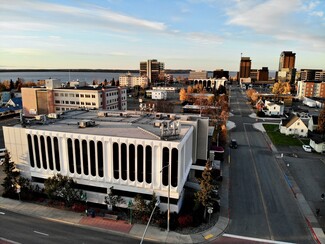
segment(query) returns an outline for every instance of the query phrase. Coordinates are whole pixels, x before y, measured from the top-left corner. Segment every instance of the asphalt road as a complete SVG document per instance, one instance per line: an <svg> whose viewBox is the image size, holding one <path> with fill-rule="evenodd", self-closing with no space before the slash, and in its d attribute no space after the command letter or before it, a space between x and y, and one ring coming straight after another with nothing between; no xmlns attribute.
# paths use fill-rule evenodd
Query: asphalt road
<svg viewBox="0 0 325 244"><path fill-rule="evenodd" d="M61 244L82 243L86 244L89 243L126 243L130 244L135 243L139 243L139 240L131 238L126 235L118 234L113 234L103 231L98 231L87 228L56 222L26 216L0 209L0 243L14 243L12 242L30 244L45 243L63 243Z"/></svg>
<svg viewBox="0 0 325 244"><path fill-rule="evenodd" d="M299 243L311 243L313 240L305 221L299 209L299 207L290 189L285 180L284 175L279 166L274 155L269 146L263 134L253 128L252 124L257 121L248 117L252 112L250 106L246 104L247 100L241 93L239 89L234 89L231 94L231 108L234 116L229 119L236 123L236 128L230 133L230 137L237 139L238 145L238 149L231 149L230 180L230 190L229 194L230 204L230 217L231 221L227 233L243 236L272 240Z"/></svg>

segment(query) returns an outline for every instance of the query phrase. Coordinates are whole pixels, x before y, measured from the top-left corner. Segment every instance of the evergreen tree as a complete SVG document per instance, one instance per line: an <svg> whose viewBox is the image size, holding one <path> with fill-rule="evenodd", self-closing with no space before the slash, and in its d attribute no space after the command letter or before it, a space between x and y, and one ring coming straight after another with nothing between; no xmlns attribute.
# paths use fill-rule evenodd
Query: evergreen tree
<svg viewBox="0 0 325 244"><path fill-rule="evenodd" d="M6 175L4 179L2 184L1 184L4 188L3 197L15 198L17 193L17 189L19 178L20 173L15 166L14 162L11 161L9 153L6 153L5 156L3 166L3 171L5 174Z"/></svg>

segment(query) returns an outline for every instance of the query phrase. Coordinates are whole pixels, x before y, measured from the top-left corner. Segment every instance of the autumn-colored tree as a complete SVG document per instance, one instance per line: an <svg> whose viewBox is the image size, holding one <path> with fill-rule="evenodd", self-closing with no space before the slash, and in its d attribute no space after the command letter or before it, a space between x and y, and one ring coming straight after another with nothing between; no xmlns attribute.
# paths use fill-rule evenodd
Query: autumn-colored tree
<svg viewBox="0 0 325 244"><path fill-rule="evenodd" d="M35 84L38 86L44 86L45 84L45 80L40 80Z"/></svg>
<svg viewBox="0 0 325 244"><path fill-rule="evenodd" d="M181 88L180 93L179 91L180 101L186 101L187 99L187 94L184 88Z"/></svg>
<svg viewBox="0 0 325 244"><path fill-rule="evenodd" d="M193 93L193 87L192 86L188 86L187 89L187 94L189 95Z"/></svg>
<svg viewBox="0 0 325 244"><path fill-rule="evenodd" d="M272 93L277 95L284 94L289 94L291 89L290 83L288 82L283 82L279 81L273 85Z"/></svg>
<svg viewBox="0 0 325 244"><path fill-rule="evenodd" d="M213 191L215 187L212 183L213 179L212 178L211 169L212 171L212 165L210 160L209 159L206 163L205 168L202 174L202 178L198 179L200 183L200 189L199 191L195 193L195 198L196 202L203 205L205 209L204 214L204 219L206 219L206 213L207 207L213 206L213 200L212 202L213 195Z"/></svg>

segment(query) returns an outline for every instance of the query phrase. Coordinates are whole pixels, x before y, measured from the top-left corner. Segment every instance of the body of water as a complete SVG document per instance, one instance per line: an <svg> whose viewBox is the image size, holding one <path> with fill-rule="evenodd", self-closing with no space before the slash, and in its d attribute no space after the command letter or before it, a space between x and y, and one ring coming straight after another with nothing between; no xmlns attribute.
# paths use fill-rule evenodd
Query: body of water
<svg viewBox="0 0 325 244"><path fill-rule="evenodd" d="M22 78L25 81L31 81L36 82L40 80L50 79L51 78L55 79L59 79L63 82L71 81L74 80L85 81L89 83L95 80L100 81L100 82L105 80L109 81L113 79L118 80L120 75L125 75L126 73L103 72L62 72L51 71L47 72L0 72L0 81L11 80L15 82L18 78ZM132 75L138 75L138 73L132 73Z"/></svg>

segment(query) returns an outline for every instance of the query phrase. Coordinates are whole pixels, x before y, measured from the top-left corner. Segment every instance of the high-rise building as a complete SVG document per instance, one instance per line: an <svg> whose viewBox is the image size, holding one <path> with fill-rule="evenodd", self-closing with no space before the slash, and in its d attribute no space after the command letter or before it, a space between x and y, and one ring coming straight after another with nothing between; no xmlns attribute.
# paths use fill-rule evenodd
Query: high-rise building
<svg viewBox="0 0 325 244"><path fill-rule="evenodd" d="M240 65L239 78L248 78L250 77L251 65L251 61L250 57L241 57Z"/></svg>
<svg viewBox="0 0 325 244"><path fill-rule="evenodd" d="M296 74L295 63L295 57L296 53L294 53L291 51L283 51L280 55L279 65L279 69L277 74L277 78L275 79L288 82L290 82L292 85L295 81Z"/></svg>
<svg viewBox="0 0 325 244"><path fill-rule="evenodd" d="M295 57L296 53L294 53L291 51L283 51L280 56L279 67L279 71L280 71L285 68L292 69L296 68L295 67Z"/></svg>
<svg viewBox="0 0 325 244"><path fill-rule="evenodd" d="M159 76L160 72L164 71L164 63L160 62L159 62L155 59L151 59L153 60L149 60L141 62L140 63L140 76L147 76L149 80L150 83L155 82L156 82L159 80Z"/></svg>
<svg viewBox="0 0 325 244"><path fill-rule="evenodd" d="M325 82L319 81L314 81L300 80L302 81L298 81L297 95L300 99L306 97L312 97L321 98L325 98Z"/></svg>
<svg viewBox="0 0 325 244"><path fill-rule="evenodd" d="M269 77L269 72L268 67L262 67L262 69L259 69L257 75L257 81L268 81Z"/></svg>

